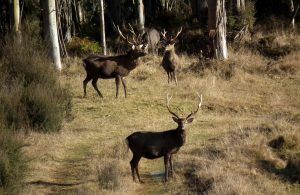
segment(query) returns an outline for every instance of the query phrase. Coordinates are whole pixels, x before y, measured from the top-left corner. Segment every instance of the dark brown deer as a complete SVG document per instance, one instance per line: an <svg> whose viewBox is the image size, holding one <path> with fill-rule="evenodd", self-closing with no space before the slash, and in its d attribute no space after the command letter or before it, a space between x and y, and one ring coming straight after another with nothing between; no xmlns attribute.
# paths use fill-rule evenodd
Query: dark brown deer
<svg viewBox="0 0 300 195"><path fill-rule="evenodd" d="M94 88L100 97L103 97L97 86L97 82L99 78L104 79L115 79L116 85L116 98L118 98L119 86L121 81L124 89L125 97L127 96L126 88L126 84L124 78L124 77L128 76L130 72L138 66L138 58L139 58L148 54L148 44L142 42L142 38L140 35L136 35L132 28L131 32L133 36L131 42L127 36L125 37L121 31L118 26L119 35L131 45L131 48L125 55L111 56L91 55L83 60L85 71L86 69L86 77L84 81L83 80L84 97L86 97L86 87L89 81L92 80L92 84Z"/></svg>
<svg viewBox="0 0 300 195"><path fill-rule="evenodd" d="M135 181L135 172L136 172L139 182L144 183L140 178L138 167L138 163L142 157L149 159L154 159L164 157L165 173L165 181L167 181L169 173L168 164L170 165L170 175L173 176L173 170L172 155L178 152L181 147L185 144L186 136L186 132L185 125L192 122L202 103L202 95L200 96L198 95L200 99L197 109L186 117L185 118L181 118L170 110L169 103L172 97L167 96L167 107L169 111L172 115L173 120L177 123L178 127L175 129L170 130L161 132L148 132L142 131L136 132L127 137L125 141L129 147L133 154L132 160L130 162L133 180Z"/></svg>
<svg viewBox="0 0 300 195"><path fill-rule="evenodd" d="M179 60L177 55L175 51L175 46L176 40L178 36L181 32L182 30L182 26L181 28L177 33L175 37L169 36L171 37L167 37L166 34L167 33L165 30L161 33L162 35L163 40L165 48L165 51L161 65L162 65L164 69L167 73L168 77L168 83L172 82L173 79L177 85L176 69L178 66Z"/></svg>

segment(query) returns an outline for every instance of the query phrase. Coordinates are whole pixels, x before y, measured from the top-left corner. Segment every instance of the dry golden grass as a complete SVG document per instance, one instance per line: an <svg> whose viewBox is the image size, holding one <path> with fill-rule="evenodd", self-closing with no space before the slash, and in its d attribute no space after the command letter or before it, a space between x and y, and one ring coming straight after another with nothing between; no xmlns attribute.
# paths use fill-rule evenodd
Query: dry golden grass
<svg viewBox="0 0 300 195"><path fill-rule="evenodd" d="M62 84L69 85L73 96L73 120L65 122L60 133L47 134L31 133L26 141L32 145L24 151L31 160L23 194L174 194L198 193L217 194L299 194L299 185L285 181L285 177L276 171L284 169L288 161L267 145L269 141L280 135L299 137L299 116L300 94L299 88L300 80L299 51L295 51L275 62L246 49L231 52L231 59L225 63L211 61L218 64L217 69L207 69L202 72L187 71L198 62L196 57L181 56L182 66L178 74L179 85L167 84L167 77L160 65L161 57L148 56L143 59L140 66L127 77L128 96L125 100L122 89L120 99L114 99L115 89L114 80L98 80L99 90L104 94L104 99L98 98L90 83L87 89L87 98L83 99L82 82L84 78L84 72L79 59L70 59L65 63L69 65L61 77ZM131 156L123 142L124 138L133 132L140 130L161 131L176 127L165 106L165 98L167 93L173 94L172 107L182 115L187 115L196 105L197 98L196 92L202 93L204 104L194 123L188 128L186 144L175 157L175 178L166 184L161 182L164 169L162 159L154 160L140 160L140 175L146 180L146 184L137 184L132 182L129 163ZM267 71L269 62L291 67L292 71L286 71L282 74ZM233 71L232 77L225 79L222 75L226 71ZM298 153L299 148L288 151ZM228 70L228 64L233 64L233 68Z"/></svg>

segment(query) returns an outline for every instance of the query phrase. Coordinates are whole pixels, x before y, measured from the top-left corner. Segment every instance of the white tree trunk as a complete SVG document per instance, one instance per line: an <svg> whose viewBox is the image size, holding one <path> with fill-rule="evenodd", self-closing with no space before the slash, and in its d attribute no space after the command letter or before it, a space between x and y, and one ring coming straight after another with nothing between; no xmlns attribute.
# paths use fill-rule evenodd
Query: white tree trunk
<svg viewBox="0 0 300 195"><path fill-rule="evenodd" d="M15 34L16 32L19 36L20 30L20 11L19 0L13 0L14 14L14 28Z"/></svg>
<svg viewBox="0 0 300 195"><path fill-rule="evenodd" d="M227 48L226 35L227 31L226 26L227 20L225 6L225 0L217 0L216 18L217 22L217 32L216 36L217 40L216 41L217 57L218 59L222 59L224 60L228 59L228 52Z"/></svg>
<svg viewBox="0 0 300 195"><path fill-rule="evenodd" d="M241 10L241 0L236 0L236 9L239 13Z"/></svg>
<svg viewBox="0 0 300 195"><path fill-rule="evenodd" d="M138 5L139 21L139 31L143 33L144 31L145 18L144 15L144 9L143 0L138 0Z"/></svg>
<svg viewBox="0 0 300 195"><path fill-rule="evenodd" d="M83 2L78 1L80 2L77 1L76 7L77 5L78 19L79 25L81 25L84 21L82 7L81 3Z"/></svg>
<svg viewBox="0 0 300 195"><path fill-rule="evenodd" d="M292 18L291 24L292 30L295 30L295 19L294 14L295 10L293 0L290 0L290 11Z"/></svg>
<svg viewBox="0 0 300 195"><path fill-rule="evenodd" d="M103 54L106 55L106 44L105 29L105 25L104 10L104 5L103 0L100 0L100 22L101 34L101 38L103 50Z"/></svg>
<svg viewBox="0 0 300 195"><path fill-rule="evenodd" d="M241 12L244 12L245 10L245 0L240 0L240 8Z"/></svg>
<svg viewBox="0 0 300 195"><path fill-rule="evenodd" d="M223 60L227 60L228 58L228 52L226 38L226 22L227 22L225 6L225 0L210 0L208 4L208 20L209 26L208 24L209 30L209 35L212 42L213 53L214 53L215 58Z"/></svg>
<svg viewBox="0 0 300 195"><path fill-rule="evenodd" d="M56 13L55 0L48 0L48 4L49 28L49 32L50 40L52 47L52 54L53 60L55 65L58 70L61 70L62 68L60 57L60 51L58 39L57 25L56 18Z"/></svg>

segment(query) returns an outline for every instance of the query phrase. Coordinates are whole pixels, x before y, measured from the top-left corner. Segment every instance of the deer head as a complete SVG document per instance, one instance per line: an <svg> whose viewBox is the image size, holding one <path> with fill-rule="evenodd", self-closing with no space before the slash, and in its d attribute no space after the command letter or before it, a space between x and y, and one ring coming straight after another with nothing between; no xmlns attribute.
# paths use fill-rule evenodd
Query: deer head
<svg viewBox="0 0 300 195"><path fill-rule="evenodd" d="M124 36L118 25L117 28L118 32L121 38L127 42L131 47L130 53L134 56L136 57L140 57L144 56L148 54L148 44L144 41L143 40L143 36L141 36L141 34L135 32L131 25L129 23L129 31L131 32L132 36L131 40L130 41L129 36Z"/></svg>
<svg viewBox="0 0 300 195"><path fill-rule="evenodd" d="M172 119L178 124L178 128L179 130L183 130L185 129L185 125L193 122L194 119L196 114L199 110L202 104L202 95L197 94L199 98L200 101L196 110L191 112L187 117L183 118L180 117L172 111L171 110L169 104L169 103L172 98L172 96L169 97L168 93L167 96L167 107L168 111L172 114Z"/></svg>
<svg viewBox="0 0 300 195"><path fill-rule="evenodd" d="M182 26L180 29L174 37L173 36L169 36L169 37L165 34L167 34L167 30L166 32L165 29L161 33L163 40L162 42L164 46L166 51L172 50L173 49L176 42L176 40L179 35L182 31Z"/></svg>

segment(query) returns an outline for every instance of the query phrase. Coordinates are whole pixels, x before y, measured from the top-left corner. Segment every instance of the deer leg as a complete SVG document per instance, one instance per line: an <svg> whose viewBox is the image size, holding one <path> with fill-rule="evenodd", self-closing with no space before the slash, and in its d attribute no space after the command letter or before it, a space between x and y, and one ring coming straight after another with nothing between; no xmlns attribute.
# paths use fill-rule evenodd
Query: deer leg
<svg viewBox="0 0 300 195"><path fill-rule="evenodd" d="M92 84L94 88L100 97L103 98L103 96L99 90L97 86L97 84L98 78L95 78L92 80Z"/></svg>
<svg viewBox="0 0 300 195"><path fill-rule="evenodd" d="M126 82L122 76L121 79L124 90L125 96L126 99L127 95L127 93L126 90L127 92Z"/></svg>
<svg viewBox="0 0 300 195"><path fill-rule="evenodd" d="M170 82L170 72L167 72L168 78L168 85Z"/></svg>
<svg viewBox="0 0 300 195"><path fill-rule="evenodd" d="M174 170L173 169L172 155L171 154L169 159L170 169L170 176L173 177Z"/></svg>
<svg viewBox="0 0 300 195"><path fill-rule="evenodd" d="M144 183L145 182L141 180L140 177L139 173L138 164L141 158L140 156L138 160L139 161L137 161L135 169L137 174L138 179L140 183Z"/></svg>
<svg viewBox="0 0 300 195"><path fill-rule="evenodd" d="M138 167L138 164L141 158L141 156L133 155L133 157L131 161L130 160L131 169L134 182L135 181L136 181L134 173L134 169L136 172L137 176L140 183L144 183L140 178Z"/></svg>
<svg viewBox="0 0 300 195"><path fill-rule="evenodd" d="M119 89L120 81L120 79L121 81L120 76L117 76L115 80L116 84L116 98L118 98Z"/></svg>
<svg viewBox="0 0 300 195"><path fill-rule="evenodd" d="M88 75L87 75L84 81L83 82L84 96L85 98L86 96L86 87L88 83L91 79Z"/></svg>
<svg viewBox="0 0 300 195"><path fill-rule="evenodd" d="M170 155L168 154L164 156L164 160L165 170L165 182L169 181L168 180L168 161L169 163Z"/></svg>
<svg viewBox="0 0 300 195"><path fill-rule="evenodd" d="M177 86L177 79L175 71L173 73L173 81L174 79Z"/></svg>

